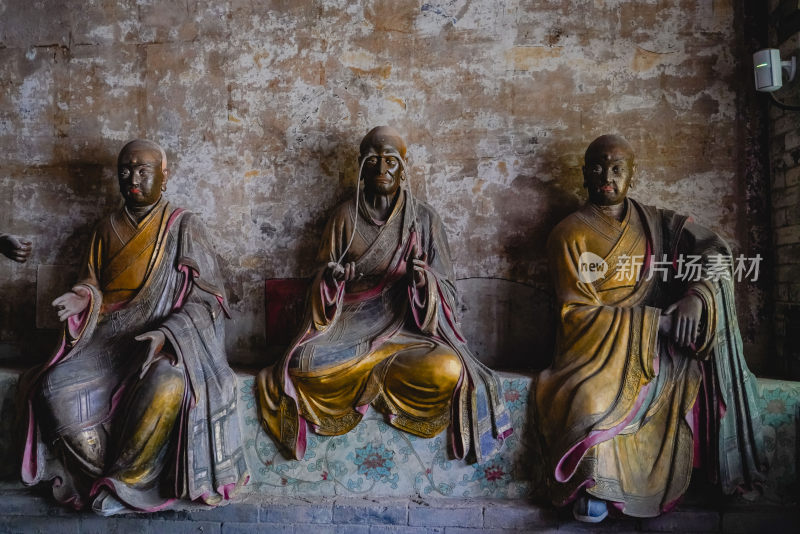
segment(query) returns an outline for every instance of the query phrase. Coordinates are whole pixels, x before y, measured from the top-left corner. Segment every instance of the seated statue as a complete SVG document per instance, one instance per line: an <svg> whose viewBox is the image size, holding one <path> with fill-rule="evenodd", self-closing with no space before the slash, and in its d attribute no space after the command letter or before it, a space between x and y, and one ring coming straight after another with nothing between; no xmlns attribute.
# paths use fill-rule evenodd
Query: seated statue
<svg viewBox="0 0 800 534"><path fill-rule="evenodd" d="M197 215L171 206L162 196L169 175L164 150L154 142L138 140L127 143L118 156L118 182L125 205L99 222L93 234L81 282L53 302L60 319L66 322L60 345L48 362L30 371L22 380L27 427L21 478L28 485L50 480L55 499L79 509L89 505L102 516L130 510L151 511L162 509L177 499L199 500L212 505L231 497L237 488L248 480L237 411L237 381L225 358L223 314L227 315L223 283L206 230Z"/></svg>
<svg viewBox="0 0 800 534"><path fill-rule="evenodd" d="M25 263L30 255L32 248L32 243L17 236L0 233L0 253L12 260L19 263Z"/></svg>
<svg viewBox="0 0 800 534"><path fill-rule="evenodd" d="M342 435L356 426L370 405L383 413L394 427L428 439L451 427L451 452L455 457L478 461L494 453L511 430L509 415L500 397L498 378L471 355L456 319L456 296L448 245L442 221L430 206L413 198L410 189L402 186L406 179L406 144L396 130L385 126L372 129L360 143L359 182L363 181L363 194L356 188L356 201L344 201L334 211L325 229L318 258L321 266L311 285L303 328L280 362L259 372L257 383L261 423L291 458L302 459L305 455L307 424L320 435Z"/></svg>
<svg viewBox="0 0 800 534"><path fill-rule="evenodd" d="M673 211L648 206L626 197L635 173L634 153L629 143L619 136L605 135L593 141L585 152L584 183L590 201L557 225L549 237L547 249L555 286L559 322L554 363L539 375L534 386L535 410L553 502L561 506L577 498L572 511L578 520L598 522L607 515L608 502L629 516L652 517L670 509L687 489L693 467L703 467L725 493L752 488L765 480L766 461L756 400L756 380L746 366L736 315L731 274L732 256L728 245L714 232ZM695 276L686 276L687 259L695 263Z"/></svg>

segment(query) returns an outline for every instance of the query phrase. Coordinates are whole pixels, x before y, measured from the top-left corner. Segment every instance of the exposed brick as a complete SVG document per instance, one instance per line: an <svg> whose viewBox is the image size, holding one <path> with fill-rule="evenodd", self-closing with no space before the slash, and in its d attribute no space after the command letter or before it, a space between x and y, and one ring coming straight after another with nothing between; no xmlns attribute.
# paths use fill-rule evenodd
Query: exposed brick
<svg viewBox="0 0 800 534"><path fill-rule="evenodd" d="M259 507L257 504L245 503L233 503L205 510L193 510L188 512L188 519L192 520L203 521L236 522L250 522L255 523L259 521Z"/></svg>
<svg viewBox="0 0 800 534"><path fill-rule="evenodd" d="M505 503L499 502L488 504L484 507L484 527L489 528L543 528L557 524L557 516L554 510L537 506L525 502Z"/></svg>
<svg viewBox="0 0 800 534"><path fill-rule="evenodd" d="M298 503L273 503L262 505L260 519L263 522L274 523L330 523L333 519L333 502L329 502L320 504Z"/></svg>
<svg viewBox="0 0 800 534"><path fill-rule="evenodd" d="M800 515L795 508L790 510L767 510L759 511L753 510L730 512L723 513L722 520L722 531L727 534L748 534L757 532L777 534L781 533L798 532L800 528Z"/></svg>
<svg viewBox="0 0 800 534"><path fill-rule="evenodd" d="M589 532L604 532L602 533L613 532L616 534L631 534L641 532L634 526L629 526L625 528L612 528L606 524L607 519L601 525L583 524L572 524L559 526L557 532L560 534L585 534ZM509 531L504 531L508 534L509 534Z"/></svg>
<svg viewBox="0 0 800 534"><path fill-rule="evenodd" d="M779 169L786 168L786 158L785 160L786 151L784 145L784 136L782 135L771 137L769 148L769 158L771 163L772 169Z"/></svg>
<svg viewBox="0 0 800 534"><path fill-rule="evenodd" d="M800 130L794 129L787 132L784 138L785 148L787 151L800 146Z"/></svg>
<svg viewBox="0 0 800 534"><path fill-rule="evenodd" d="M775 335L780 337L785 335L785 320L782 314L776 310L775 314L774 325L774 329ZM778 350L781 346L776 346L775 349Z"/></svg>
<svg viewBox="0 0 800 534"><path fill-rule="evenodd" d="M782 190L786 187L785 178L785 172L781 165L774 164L772 168L771 176L772 194L773 198L777 196L778 192ZM781 164L784 162L781 159Z"/></svg>
<svg viewBox="0 0 800 534"><path fill-rule="evenodd" d="M796 204L798 205L791 206L784 209L785 210L784 217L785 215L786 226L800 224L800 204Z"/></svg>
<svg viewBox="0 0 800 534"><path fill-rule="evenodd" d="M575 520L572 516L571 507L559 510L559 515L560 519L558 527L559 532L597 532L599 528L604 532L624 533L629 532L637 532L639 519L631 517L610 513L608 517L599 524L587 523Z"/></svg>
<svg viewBox="0 0 800 534"><path fill-rule="evenodd" d="M800 281L797 281L790 284L790 288L789 301L795 303L800 302Z"/></svg>
<svg viewBox="0 0 800 534"><path fill-rule="evenodd" d="M773 227L777 228L787 226L787 208L779 208L773 210L772 215L772 223Z"/></svg>
<svg viewBox="0 0 800 534"><path fill-rule="evenodd" d="M408 524L412 526L429 526L433 527L448 526L479 527L483 525L483 509L479 503L463 503L443 502L438 500L431 503L413 504L409 505L408 516Z"/></svg>
<svg viewBox="0 0 800 534"><path fill-rule="evenodd" d="M800 263L800 243L793 244L776 247L776 261L778 265L795 264Z"/></svg>
<svg viewBox="0 0 800 534"><path fill-rule="evenodd" d="M80 520L80 530L81 534L140 534L152 532L164 532L158 528L160 521L153 522L148 516L129 515L110 517L109 518L96 516L90 513L86 513Z"/></svg>
<svg viewBox="0 0 800 534"><path fill-rule="evenodd" d="M788 244L800 243L800 224L775 229L775 243L777 246Z"/></svg>
<svg viewBox="0 0 800 534"><path fill-rule="evenodd" d="M372 526L367 525L341 524L336 525L332 524L325 525L323 524L296 524L294 534L370 534ZM378 525L382 528L388 528L392 525Z"/></svg>
<svg viewBox="0 0 800 534"><path fill-rule="evenodd" d="M715 511L703 510L676 510L654 518L649 518L641 520L641 527L643 531L654 532L719 532L721 525L721 517L719 513Z"/></svg>
<svg viewBox="0 0 800 534"><path fill-rule="evenodd" d="M446 527L443 534L513 534L519 532L518 530L498 529L472 528L464 527ZM545 530L541 531L537 530L525 530L521 532L558 532L554 527L552 530Z"/></svg>
<svg viewBox="0 0 800 534"><path fill-rule="evenodd" d="M769 114L771 121L777 121L783 117L792 114L776 106L769 106Z"/></svg>
<svg viewBox="0 0 800 534"><path fill-rule="evenodd" d="M386 525L374 525L370 527L370 534L444 534L446 530L444 526L431 526L427 527L423 526ZM484 532L481 529L480 532Z"/></svg>
<svg viewBox="0 0 800 534"><path fill-rule="evenodd" d="M796 128L797 122L796 112L790 112L783 115L772 121L771 132L774 135L779 135L785 133L793 128Z"/></svg>
<svg viewBox="0 0 800 534"><path fill-rule="evenodd" d="M52 499L41 497L27 491L22 491L2 495L2 515L48 516L56 516L73 515L74 511L58 504Z"/></svg>
<svg viewBox="0 0 800 534"><path fill-rule="evenodd" d="M299 532L294 525L280 524L248 523L232 522L224 522L221 527L221 534L295 534ZM323 534L321 532L317 534Z"/></svg>
<svg viewBox="0 0 800 534"><path fill-rule="evenodd" d="M185 509L172 509L170 510L166 510L155 513L149 514L146 516L151 520L181 521L188 521L190 511ZM131 517L131 514L126 514L127 517Z"/></svg>
<svg viewBox="0 0 800 534"><path fill-rule="evenodd" d="M407 524L408 510L408 501L387 501L377 502L354 499L344 499L335 501L333 508L333 523L362 524L393 524L402 525Z"/></svg>
<svg viewBox="0 0 800 534"><path fill-rule="evenodd" d="M791 187L800 183L800 166L797 166L790 169L785 172L785 183L787 187Z"/></svg>
<svg viewBox="0 0 800 534"><path fill-rule="evenodd" d="M796 205L800 199L800 186L796 185L792 187L787 187L779 191L775 191L776 194L773 194L773 208L781 208Z"/></svg>
<svg viewBox="0 0 800 534"><path fill-rule="evenodd" d="M4 534L78 534L80 532L80 521L77 517L56 519L48 517L36 517L14 516L12 517L0 517L0 531ZM105 534L111 534L110 530L106 529Z"/></svg>
<svg viewBox="0 0 800 534"><path fill-rule="evenodd" d="M157 532L165 534L221 534L221 524L217 522L201 521L151 521L149 524L150 530L146 531L139 531L140 533L145 532Z"/></svg>
<svg viewBox="0 0 800 534"><path fill-rule="evenodd" d="M789 264L787 265L781 265L777 267L776 274L777 280L783 282L793 282L800 279L800 264Z"/></svg>
<svg viewBox="0 0 800 534"><path fill-rule="evenodd" d="M780 281L782 282L776 284L776 300L785 302L789 300L790 289L790 285L788 282L784 282Z"/></svg>

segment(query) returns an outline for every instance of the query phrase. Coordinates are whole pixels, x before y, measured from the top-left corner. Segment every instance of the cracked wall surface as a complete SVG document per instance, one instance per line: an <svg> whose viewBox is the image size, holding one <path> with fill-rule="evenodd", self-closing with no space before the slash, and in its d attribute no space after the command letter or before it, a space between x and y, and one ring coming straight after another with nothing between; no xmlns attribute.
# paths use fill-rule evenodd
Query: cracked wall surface
<svg viewBox="0 0 800 534"><path fill-rule="evenodd" d="M400 0L285 0L85 1L77 5L50 0L0 1L0 230L34 238L36 249L27 265L0 262L0 340L41 360L54 335L47 301L70 286L94 220L119 204L114 165L117 152L127 140L143 136L162 143L170 159L169 200L199 213L214 232L234 318L228 325L228 347L233 361L259 363L265 348L263 279L311 275L319 233L331 208L353 190L358 142L373 125L392 124L407 136L412 191L438 209L448 231L458 278L501 278L529 285L546 297L551 291L543 244L553 225L584 202L580 168L584 147L597 135L618 131L638 150L639 178L632 195L645 202L688 213L728 238L737 254L758 251L758 228L768 228L768 215L746 201L764 186L759 163L741 162L755 135L747 127L756 111L748 105L752 74L737 27L743 21L743 0L676 1L456 0L427 2ZM751 361L757 368L766 348L763 323L764 281L739 285L739 313ZM544 343L530 347L530 361L545 361ZM494 326L471 323L468 337Z"/></svg>

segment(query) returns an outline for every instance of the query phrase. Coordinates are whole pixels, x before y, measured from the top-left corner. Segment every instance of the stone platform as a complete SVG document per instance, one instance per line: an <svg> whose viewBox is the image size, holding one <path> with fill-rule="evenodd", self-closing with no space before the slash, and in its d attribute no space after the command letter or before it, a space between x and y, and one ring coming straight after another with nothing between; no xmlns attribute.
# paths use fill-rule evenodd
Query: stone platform
<svg viewBox="0 0 800 534"><path fill-rule="evenodd" d="M304 461L286 461L258 424L252 374L239 373L239 393L247 459L253 477L237 502L214 510L188 504L181 509L148 516L126 516L110 519L64 510L52 504L46 494L9 482L0 488L0 532L221 532L441 532L445 533L541 531L555 530L580 531L590 527L575 523L567 511L557 511L537 498L543 487L535 472L535 449L529 441L527 406L530 394L531 374L501 373L503 391L516 431L506 442L500 454L481 465L469 465L447 458L444 434L432 439L415 438L386 424L380 414L370 410L355 430L345 436L327 437L311 435ZM800 522L796 507L798 499L798 416L800 408L800 383L759 379L759 396L771 465L770 478L762 496L752 503L741 497L710 499L706 490L699 486L677 511L657 519L612 518L603 523L602 530L690 532L750 532L772 524L776 533ZM7 480L16 477L17 459L10 441L18 370L0 369L0 465Z"/></svg>

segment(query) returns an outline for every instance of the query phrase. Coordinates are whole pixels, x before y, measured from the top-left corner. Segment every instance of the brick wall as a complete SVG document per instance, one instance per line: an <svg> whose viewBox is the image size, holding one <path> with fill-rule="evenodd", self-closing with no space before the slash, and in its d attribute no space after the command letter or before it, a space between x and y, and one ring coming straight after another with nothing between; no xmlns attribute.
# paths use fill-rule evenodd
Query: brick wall
<svg viewBox="0 0 800 534"><path fill-rule="evenodd" d="M770 104L770 154L772 221L774 249L775 311L775 350L776 372L785 378L800 379L800 111L784 110ZM775 93L776 98L788 104L800 105L800 77L791 82L784 81L784 87ZM779 45L783 59L795 55L800 61L800 35L795 35ZM769 46L774 47L778 44L775 32L771 30ZM779 2L771 0L770 10L774 9Z"/></svg>

